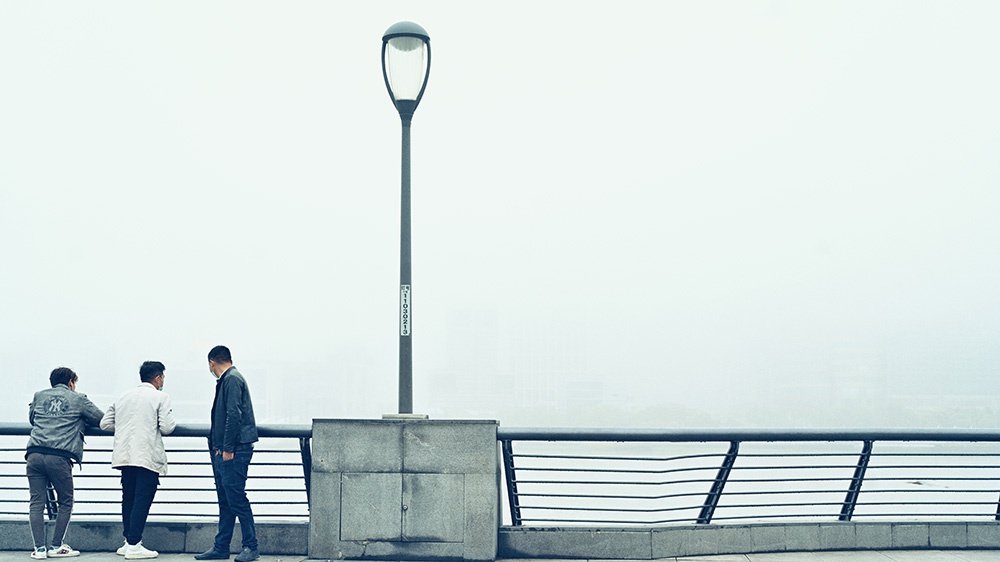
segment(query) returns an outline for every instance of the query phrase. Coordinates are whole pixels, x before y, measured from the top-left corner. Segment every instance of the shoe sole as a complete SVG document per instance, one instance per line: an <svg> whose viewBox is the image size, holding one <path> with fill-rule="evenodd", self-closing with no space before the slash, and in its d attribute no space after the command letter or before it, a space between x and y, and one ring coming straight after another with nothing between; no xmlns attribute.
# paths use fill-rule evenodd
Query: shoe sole
<svg viewBox="0 0 1000 562"><path fill-rule="evenodd" d="M124 555L126 560L152 559L158 557L158 552L157 554L147 555L137 555L129 556L128 554Z"/></svg>
<svg viewBox="0 0 1000 562"><path fill-rule="evenodd" d="M53 558L74 557L78 556L80 555L79 551L74 553L58 554L48 554L47 557L49 558Z"/></svg>

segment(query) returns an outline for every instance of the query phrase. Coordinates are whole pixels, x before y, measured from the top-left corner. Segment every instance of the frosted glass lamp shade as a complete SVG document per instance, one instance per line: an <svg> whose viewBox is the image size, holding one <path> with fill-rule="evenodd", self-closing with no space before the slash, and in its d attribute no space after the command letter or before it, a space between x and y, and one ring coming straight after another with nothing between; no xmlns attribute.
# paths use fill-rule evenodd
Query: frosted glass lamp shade
<svg viewBox="0 0 1000 562"><path fill-rule="evenodd" d="M423 27L411 22L400 22L390 27L383 36L382 60L384 78L389 94L400 113L411 115L419 102L427 83L430 66L430 48L429 37Z"/></svg>

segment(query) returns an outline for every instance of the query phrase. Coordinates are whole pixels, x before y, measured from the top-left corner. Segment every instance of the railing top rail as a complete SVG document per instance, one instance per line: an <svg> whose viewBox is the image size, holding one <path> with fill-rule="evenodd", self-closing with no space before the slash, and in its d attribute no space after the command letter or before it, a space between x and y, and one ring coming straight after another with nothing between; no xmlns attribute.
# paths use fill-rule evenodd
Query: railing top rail
<svg viewBox="0 0 1000 562"><path fill-rule="evenodd" d="M311 437L312 431L311 425L303 424L266 424L257 426L259 437L288 438L306 438ZM180 437L208 437L210 429L209 424L178 424L175 429L169 436ZM0 435L30 435L31 425L27 423L18 423L0 422ZM113 432L104 431L93 427L86 427L85 434L89 436L112 436Z"/></svg>
<svg viewBox="0 0 1000 562"><path fill-rule="evenodd" d="M672 442L776 442L891 441L964 442L1000 442L1000 429L734 429L707 428L673 429L647 428L564 428L506 427L500 426L497 430L498 440L537 441L651 442L655 441ZM290 438L309 438L312 434L312 426L308 424L258 424L258 432L261 437ZM171 436L182 437L207 437L210 429L209 424L178 424ZM0 435L29 435L32 427L27 423L0 422ZM88 426L86 435L112 435L112 433Z"/></svg>
<svg viewBox="0 0 1000 562"><path fill-rule="evenodd" d="M502 441L584 441L607 442L650 442L654 441L673 442L786 442L881 441L976 442L1000 442L1000 429L810 429L806 430L788 429L667 429L647 428L634 429L624 428L507 428L500 426L497 433L498 439Z"/></svg>

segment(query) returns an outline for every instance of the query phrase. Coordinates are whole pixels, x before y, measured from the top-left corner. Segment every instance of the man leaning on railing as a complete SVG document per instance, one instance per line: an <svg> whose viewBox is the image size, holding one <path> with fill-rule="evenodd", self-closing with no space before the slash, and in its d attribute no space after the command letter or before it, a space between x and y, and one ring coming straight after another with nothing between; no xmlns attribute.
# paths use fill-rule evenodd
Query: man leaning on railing
<svg viewBox="0 0 1000 562"><path fill-rule="evenodd" d="M159 481L160 476L167 475L167 457L161 435L172 433L176 426L169 396L162 392L165 381L165 365L156 361L145 361L139 369L141 384L123 393L108 410L101 422L101 429L114 432L114 445L112 457L112 467L121 471L123 534L126 542L115 552L129 560L155 558L159 553L142 545L142 536Z"/></svg>
<svg viewBox="0 0 1000 562"><path fill-rule="evenodd" d="M51 387L35 393L29 408L29 421L32 427L26 450L27 476L29 483L29 525L32 533L34 548L31 559L78 556L80 552L71 548L64 540L72 511L74 491L72 469L72 461L81 462L84 448L83 438L85 425L97 426L104 414L85 394L76 392L77 374L69 368L62 367L52 370L49 378ZM55 490L58 502L56 522L52 539L52 547L47 547L43 512L50 483Z"/></svg>

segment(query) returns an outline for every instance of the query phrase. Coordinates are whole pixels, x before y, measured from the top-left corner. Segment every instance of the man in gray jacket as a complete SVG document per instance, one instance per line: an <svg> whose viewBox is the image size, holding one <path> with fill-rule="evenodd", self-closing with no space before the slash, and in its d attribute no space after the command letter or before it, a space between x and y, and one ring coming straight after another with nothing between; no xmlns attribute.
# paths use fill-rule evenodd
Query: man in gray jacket
<svg viewBox="0 0 1000 562"><path fill-rule="evenodd" d="M33 559L77 556L81 553L64 542L72 511L74 491L71 462L82 462L84 426L98 426L104 413L84 394L76 392L77 374L69 368L61 367L52 371L49 377L51 388L36 392L29 407L29 421L32 427L26 449L27 475L29 483L29 523L34 543ZM57 515L50 549L47 545L43 513L50 483L54 488L57 498Z"/></svg>
<svg viewBox="0 0 1000 562"><path fill-rule="evenodd" d="M121 470L122 496L122 517L125 542L116 552L129 560L155 558L159 553L143 546L141 542L145 525L159 482L159 477L167 474L167 459L162 435L170 434L176 427L169 396L162 391L165 379L165 365L156 361L146 361L141 366L139 372L141 384L123 393L107 411L100 423L102 429L114 432L114 445L112 457L112 467Z"/></svg>

